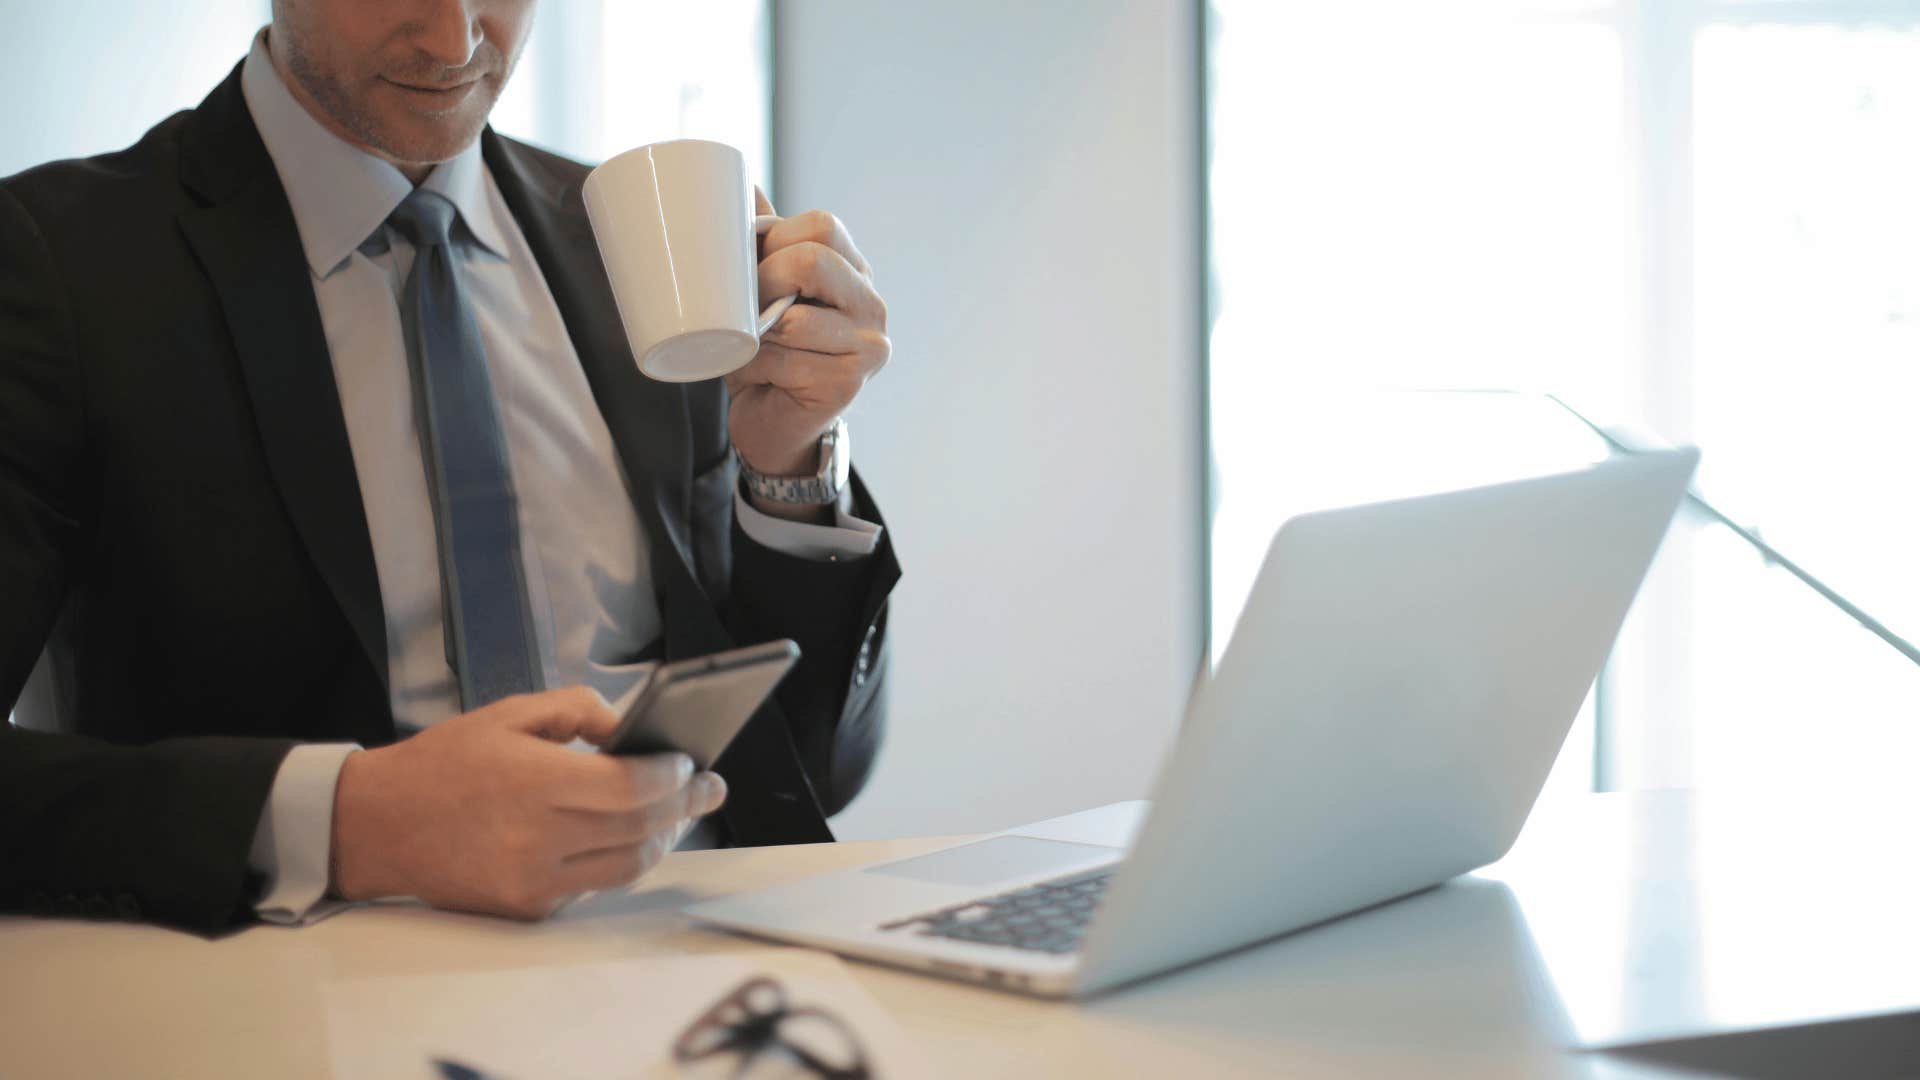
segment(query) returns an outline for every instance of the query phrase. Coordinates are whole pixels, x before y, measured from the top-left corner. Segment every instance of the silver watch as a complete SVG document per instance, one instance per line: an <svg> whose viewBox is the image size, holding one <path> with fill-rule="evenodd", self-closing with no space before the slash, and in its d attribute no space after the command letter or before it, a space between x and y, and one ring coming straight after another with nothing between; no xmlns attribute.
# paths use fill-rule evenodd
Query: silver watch
<svg viewBox="0 0 1920 1080"><path fill-rule="evenodd" d="M740 462L742 475L751 493L772 502L800 505L826 505L836 502L849 483L851 458L848 431L844 418L838 418L821 438L819 446L819 468L815 474L799 476L768 476L757 472L742 458Z"/></svg>

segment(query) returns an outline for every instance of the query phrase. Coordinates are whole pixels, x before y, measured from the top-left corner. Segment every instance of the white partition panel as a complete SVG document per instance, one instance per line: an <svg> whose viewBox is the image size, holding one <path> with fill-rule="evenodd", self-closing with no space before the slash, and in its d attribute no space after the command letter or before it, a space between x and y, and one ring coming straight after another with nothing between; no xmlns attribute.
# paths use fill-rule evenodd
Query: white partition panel
<svg viewBox="0 0 1920 1080"><path fill-rule="evenodd" d="M888 300L895 357L850 414L856 459L886 511L906 574L894 598L891 733L870 788L834 824L843 838L989 829L1144 793L1203 654L1197 32L1195 5L1173 1L936 4L839 0L776 6L774 143L780 210L827 207L846 219Z"/></svg>

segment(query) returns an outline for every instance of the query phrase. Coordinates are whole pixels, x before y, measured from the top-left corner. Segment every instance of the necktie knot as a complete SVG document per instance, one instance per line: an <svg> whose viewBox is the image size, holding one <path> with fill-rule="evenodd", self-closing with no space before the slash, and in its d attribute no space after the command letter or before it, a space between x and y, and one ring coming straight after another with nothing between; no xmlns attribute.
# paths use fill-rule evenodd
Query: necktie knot
<svg viewBox="0 0 1920 1080"><path fill-rule="evenodd" d="M417 250L447 244L456 209L453 202L440 193L416 188L389 214L388 223Z"/></svg>

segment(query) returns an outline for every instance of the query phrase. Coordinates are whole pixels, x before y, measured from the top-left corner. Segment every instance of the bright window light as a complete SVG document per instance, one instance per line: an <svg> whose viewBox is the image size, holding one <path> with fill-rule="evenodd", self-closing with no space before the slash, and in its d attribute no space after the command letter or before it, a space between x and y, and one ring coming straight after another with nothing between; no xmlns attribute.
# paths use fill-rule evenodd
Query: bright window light
<svg viewBox="0 0 1920 1080"><path fill-rule="evenodd" d="M1211 257L1212 642L1217 659L1274 529L1298 509L1562 467L1581 453L1572 422L1506 398L1408 397L1405 388L1492 388L1553 393L1605 422L1626 422L1703 450L1702 492L1910 638L1920 631L1920 509L1909 473L1920 452L1920 207L1920 8L1805 0L1750 4L1479 1L1453 3L1212 0L1209 66ZM1575 730L1552 788L1855 782L1920 753L1920 673L1723 529L1685 522L1671 536L1603 681L1605 707Z"/></svg>
<svg viewBox="0 0 1920 1080"><path fill-rule="evenodd" d="M749 176L765 186L769 174L770 144L768 43L765 0L707 0L693 5L662 0L570 0L542 6L516 75L493 115L496 128L593 163L643 144L677 138L702 138L734 144L745 154Z"/></svg>

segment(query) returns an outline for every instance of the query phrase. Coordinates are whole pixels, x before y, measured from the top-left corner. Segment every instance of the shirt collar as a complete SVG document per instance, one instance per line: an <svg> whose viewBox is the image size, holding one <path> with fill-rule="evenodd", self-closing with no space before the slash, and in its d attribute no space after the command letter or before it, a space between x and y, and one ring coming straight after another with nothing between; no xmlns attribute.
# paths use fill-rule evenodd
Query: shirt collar
<svg viewBox="0 0 1920 1080"><path fill-rule="evenodd" d="M256 36L242 69L242 94L286 191L310 270L316 278L325 278L344 264L353 252L378 229L414 187L394 165L344 141L322 126L295 98L280 77L267 50L267 30ZM477 139L455 157L436 166L422 186L448 197L454 204L470 238L491 255L504 259L507 248L494 205Z"/></svg>

